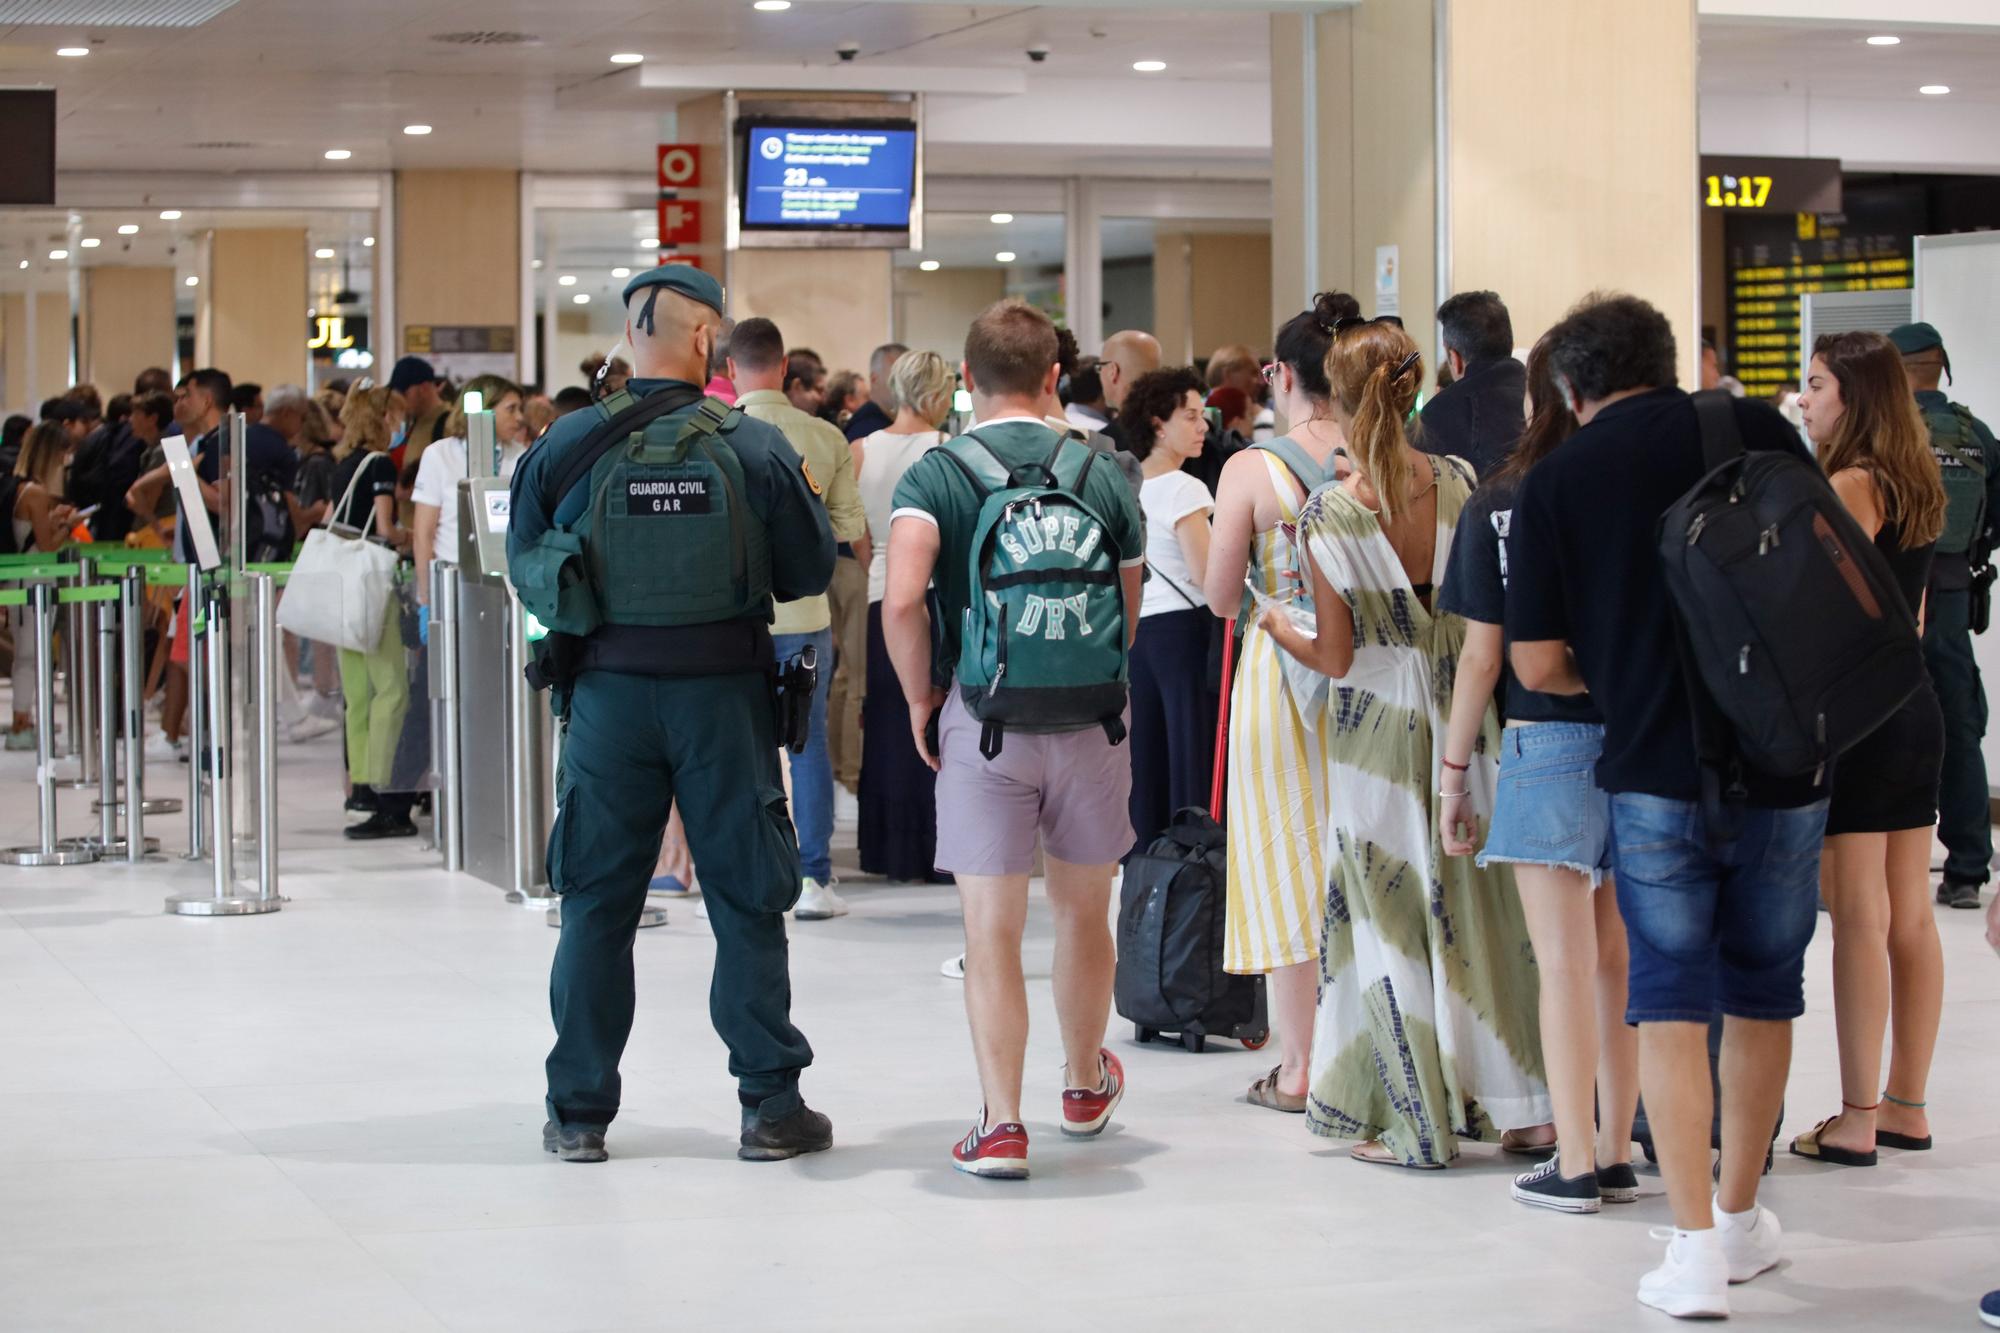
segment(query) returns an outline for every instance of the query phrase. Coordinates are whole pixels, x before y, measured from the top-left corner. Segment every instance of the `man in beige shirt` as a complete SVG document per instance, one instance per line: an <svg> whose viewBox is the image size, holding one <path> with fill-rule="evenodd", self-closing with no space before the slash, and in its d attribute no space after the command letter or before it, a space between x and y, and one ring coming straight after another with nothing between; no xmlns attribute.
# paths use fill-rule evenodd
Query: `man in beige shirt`
<svg viewBox="0 0 2000 1333"><path fill-rule="evenodd" d="M737 405L744 414L778 428L802 457L808 481L824 503L836 541L849 544L864 570L869 560L868 529L847 442L838 427L796 408L783 391L786 362L785 343L777 326L769 319L754 317L739 321L729 338L727 372L739 395ZM830 606L825 595L776 604L772 633L780 663L809 646L817 651L821 684L813 697L809 740L804 753L790 756L794 822L798 837L804 883L793 916L801 921L844 916L849 908L832 889L831 845L834 785L827 735L827 689L834 666Z"/></svg>

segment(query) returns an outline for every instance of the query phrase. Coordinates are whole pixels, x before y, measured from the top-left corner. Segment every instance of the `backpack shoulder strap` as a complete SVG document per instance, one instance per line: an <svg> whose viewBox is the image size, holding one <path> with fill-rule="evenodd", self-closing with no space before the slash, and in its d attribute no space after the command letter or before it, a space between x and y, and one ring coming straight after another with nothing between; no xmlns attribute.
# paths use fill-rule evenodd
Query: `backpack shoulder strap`
<svg viewBox="0 0 2000 1333"><path fill-rule="evenodd" d="M1285 437L1275 437L1269 440L1258 442L1251 446L1276 456L1294 476L1308 494L1331 479L1331 471L1323 467L1295 441Z"/></svg>
<svg viewBox="0 0 2000 1333"><path fill-rule="evenodd" d="M973 488L976 496L982 504L992 495L994 487L989 486L966 456L960 442L964 440L977 441L988 455L992 456L990 449L985 449L985 442L969 434L941 442L935 449L959 469Z"/></svg>
<svg viewBox="0 0 2000 1333"><path fill-rule="evenodd" d="M1709 472L1744 455L1745 451L1735 413L1733 396L1725 389L1699 391L1691 396L1697 415L1704 460L1704 472Z"/></svg>
<svg viewBox="0 0 2000 1333"><path fill-rule="evenodd" d="M1973 417L1970 410L1954 402L1950 407L1951 434L1947 437L1933 430L1932 441L1934 445L1949 452L1982 479L1987 475L1987 464L1972 428Z"/></svg>
<svg viewBox="0 0 2000 1333"><path fill-rule="evenodd" d="M623 390L609 396L595 407L600 421L581 440L551 488L551 510L559 508L570 492L619 441L656 418L665 416L705 397L700 390L689 387L637 398Z"/></svg>

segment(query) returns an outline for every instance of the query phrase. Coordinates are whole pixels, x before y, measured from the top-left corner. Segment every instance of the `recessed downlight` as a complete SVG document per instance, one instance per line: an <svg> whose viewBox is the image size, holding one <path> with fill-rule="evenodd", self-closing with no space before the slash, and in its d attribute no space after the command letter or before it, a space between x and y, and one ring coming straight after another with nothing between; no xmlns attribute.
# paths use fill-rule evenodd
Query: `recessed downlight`
<svg viewBox="0 0 2000 1333"><path fill-rule="evenodd" d="M661 243L658 237L644 238L640 243L642 248L656 250L660 248Z"/></svg>
<svg viewBox="0 0 2000 1333"><path fill-rule="evenodd" d="M404 127L402 132L407 136L427 136L433 132L432 126L425 124L412 124Z"/></svg>
<svg viewBox="0 0 2000 1333"><path fill-rule="evenodd" d="M996 212L990 216L991 223L998 225L1005 225L1014 222L1014 215L1006 212Z"/></svg>
<svg viewBox="0 0 2000 1333"><path fill-rule="evenodd" d="M332 148L325 151L323 155L326 160L335 161L342 161L350 159L352 155L351 151L343 148Z"/></svg>
<svg viewBox="0 0 2000 1333"><path fill-rule="evenodd" d="M330 260L336 257L336 252L331 248L322 247L314 250L314 257L319 260Z"/></svg>
<svg viewBox="0 0 2000 1333"><path fill-rule="evenodd" d="M31 265L29 260L25 259L19 261L19 269L24 270L29 269Z"/></svg>
<svg viewBox="0 0 2000 1333"><path fill-rule="evenodd" d="M66 260L69 256L69 250L58 248L50 251L48 256L50 260L57 261Z"/></svg>
<svg viewBox="0 0 2000 1333"><path fill-rule="evenodd" d="M1015 261L1017 257L1016 252L1003 250L996 253L995 259L998 263L1005 264L1011 263Z"/></svg>
<svg viewBox="0 0 2000 1333"><path fill-rule="evenodd" d="M89 56L91 52L90 48L70 46L56 49L56 53L59 57L68 58L81 58Z"/></svg>
<svg viewBox="0 0 2000 1333"><path fill-rule="evenodd" d="M621 266L615 267L611 270L611 276L617 279L624 279L630 277L631 269L628 267Z"/></svg>
<svg viewBox="0 0 2000 1333"><path fill-rule="evenodd" d="M1947 95L1952 91L1949 86L1941 84L1928 84L1920 87L1919 92L1924 95L1931 96L1942 96Z"/></svg>
<svg viewBox="0 0 2000 1333"><path fill-rule="evenodd" d="M641 63L646 59L642 53L629 52L613 53L609 58L611 63L618 65L629 65Z"/></svg>
<svg viewBox="0 0 2000 1333"><path fill-rule="evenodd" d="M199 285L199 277L190 274L185 280L185 286L192 288Z"/></svg>
<svg viewBox="0 0 2000 1333"><path fill-rule="evenodd" d="M792 7L792 0L755 0L753 8L762 12L782 12L788 10Z"/></svg>
<svg viewBox="0 0 2000 1333"><path fill-rule="evenodd" d="M1132 67L1135 72L1151 73L1164 71L1167 67L1165 61L1155 60L1141 60L1133 63Z"/></svg>
<svg viewBox="0 0 2000 1333"><path fill-rule="evenodd" d="M920 262L918 267L921 271L928 272L938 271L941 266L940 261L933 259L928 259Z"/></svg>
<svg viewBox="0 0 2000 1333"><path fill-rule="evenodd" d="M117 229L117 234L127 236L137 234L140 229L138 225L134 224L122 224Z"/></svg>
<svg viewBox="0 0 2000 1333"><path fill-rule="evenodd" d="M1889 47L1899 45L1902 39L1898 36L1892 35L1877 35L1866 38L1867 45L1879 47Z"/></svg>
<svg viewBox="0 0 2000 1333"><path fill-rule="evenodd" d="M376 238L372 236L364 237L362 242L363 246L372 248L376 243Z"/></svg>
<svg viewBox="0 0 2000 1333"><path fill-rule="evenodd" d="M578 292L572 298L573 303L577 305L586 305L590 303L591 297L589 293Z"/></svg>
<svg viewBox="0 0 2000 1333"><path fill-rule="evenodd" d="M576 286L579 280L577 276L573 274L564 274L559 276L558 280L558 284L565 287Z"/></svg>
<svg viewBox="0 0 2000 1333"><path fill-rule="evenodd" d="M160 212L158 216L163 221L172 221L179 220L183 216L181 210L169 209Z"/></svg>
<svg viewBox="0 0 2000 1333"><path fill-rule="evenodd" d="M100 238L92 237L88 237L80 239L80 246L85 249L96 248L100 247L102 243Z"/></svg>

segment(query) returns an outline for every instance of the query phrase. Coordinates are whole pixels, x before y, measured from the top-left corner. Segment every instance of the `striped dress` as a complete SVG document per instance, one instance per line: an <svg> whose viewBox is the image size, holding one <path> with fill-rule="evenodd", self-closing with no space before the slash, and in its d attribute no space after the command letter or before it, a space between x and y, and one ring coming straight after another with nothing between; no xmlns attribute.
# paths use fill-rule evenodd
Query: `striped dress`
<svg viewBox="0 0 2000 1333"><path fill-rule="evenodd" d="M1227 932L1224 965L1229 973L1258 974L1319 957L1326 882L1323 855L1325 713L1316 726L1302 720L1283 681L1276 644L1253 620L1244 635L1231 698L1227 766ZM1250 576L1267 595L1280 596L1294 588L1283 575L1298 568L1294 535L1298 518L1298 483L1276 455L1260 453L1281 508L1281 523L1252 538Z"/></svg>
<svg viewBox="0 0 2000 1333"><path fill-rule="evenodd" d="M1353 664L1329 699L1327 864L1329 869L1321 990L1311 1061L1307 1116L1313 1132L1334 1138L1378 1138L1407 1164L1442 1165L1457 1155L1458 1139L1491 1140L1502 1130L1544 1124L1551 1118L1539 1041L1537 972L1511 874L1503 865L1480 870L1471 858L1443 856L1434 796L1464 621L1425 609L1374 514L1341 487L1316 491L1299 524L1315 564L1353 611L1357 647ZM1458 516L1470 491L1470 469L1454 459L1439 471L1433 586L1442 581ZM1472 782L1490 793L1498 724L1489 708Z"/></svg>

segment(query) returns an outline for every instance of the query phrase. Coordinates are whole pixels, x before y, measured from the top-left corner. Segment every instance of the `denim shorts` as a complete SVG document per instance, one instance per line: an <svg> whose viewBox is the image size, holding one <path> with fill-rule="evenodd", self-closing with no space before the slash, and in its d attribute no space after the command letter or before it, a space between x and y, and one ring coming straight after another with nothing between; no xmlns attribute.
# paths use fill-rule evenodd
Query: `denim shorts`
<svg viewBox="0 0 2000 1333"><path fill-rule="evenodd" d="M1476 864L1509 863L1560 867L1588 875L1595 889L1612 867L1609 798L1597 787L1593 771L1601 753L1605 728L1594 723L1540 722L1505 728L1500 740L1500 764L1493 822Z"/></svg>
<svg viewBox="0 0 2000 1333"><path fill-rule="evenodd" d="M1737 837L1724 843L1712 840L1699 803L1625 792L1611 797L1619 904L1631 949L1627 1022L1710 1021L1716 1012L1749 1019L1790 1020L1804 1012L1803 961L1816 926L1820 855L1827 813L1825 801L1795 809L1744 809Z"/></svg>

